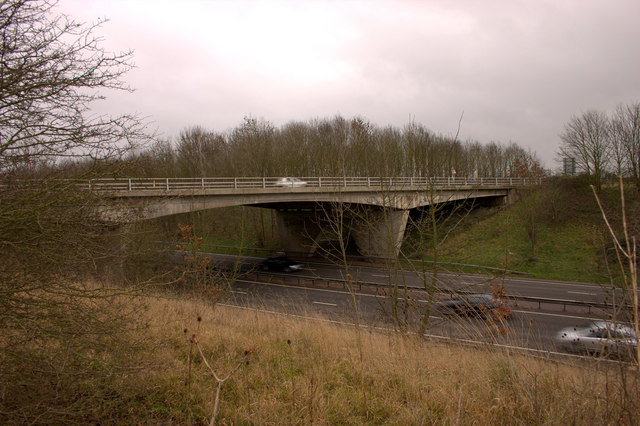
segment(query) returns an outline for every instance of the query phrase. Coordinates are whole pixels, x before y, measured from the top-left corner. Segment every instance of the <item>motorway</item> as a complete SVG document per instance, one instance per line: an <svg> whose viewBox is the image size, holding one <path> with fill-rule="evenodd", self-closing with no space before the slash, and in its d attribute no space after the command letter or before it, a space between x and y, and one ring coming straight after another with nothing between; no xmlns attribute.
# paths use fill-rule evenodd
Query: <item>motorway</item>
<svg viewBox="0 0 640 426"><path fill-rule="evenodd" d="M589 304L610 303L621 298L622 294L619 289L614 292L610 286L596 284L536 279L508 276L493 276L489 275L454 273L440 271L437 276L437 287L442 291L483 292L491 292L491 286L502 285L507 289L508 295L572 301ZM304 261L305 269L296 275L311 279L344 280L347 271L352 282L367 283L383 286L398 283L411 288L422 288L431 284L432 272L426 267L425 271L401 269L376 265L349 264L348 267L336 263ZM229 268L238 261L240 272L255 271L264 258L260 257L244 256L239 259L235 256L207 253L212 259L212 263Z"/></svg>
<svg viewBox="0 0 640 426"><path fill-rule="evenodd" d="M425 290L413 289L396 298L396 314L393 313L394 298L388 296L393 285L419 288L432 281L430 272L392 270L379 266L350 265L346 268L335 264L315 262L307 262L303 271L287 274L257 272L262 257L242 257L238 263L240 273L223 303L230 305L322 319L350 324L354 323L354 312L358 312L358 322L366 326L397 330L407 324L406 330L415 332L427 304ZM438 273L438 287L437 300L447 299L449 290L480 292L491 292L491 285L502 284L510 297L519 296L536 297L585 303L581 305L511 301L512 315L508 320L499 322L465 318L444 317L435 309L429 318L427 334L433 337L496 344L548 353L555 351L554 336L562 328L583 325L594 319L610 317L610 311L587 306L596 303L610 302L615 298L620 299L620 294L603 285L506 277L496 278L482 275ZM234 256L209 254L214 264L227 268L239 259ZM354 282L370 284L353 286L350 293L342 284L346 269Z"/></svg>

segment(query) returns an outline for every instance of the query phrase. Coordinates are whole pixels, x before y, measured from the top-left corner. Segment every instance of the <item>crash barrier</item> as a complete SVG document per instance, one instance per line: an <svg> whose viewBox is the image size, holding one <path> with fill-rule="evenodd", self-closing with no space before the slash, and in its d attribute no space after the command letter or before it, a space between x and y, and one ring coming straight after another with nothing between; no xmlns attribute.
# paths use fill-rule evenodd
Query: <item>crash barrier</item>
<svg viewBox="0 0 640 426"><path fill-rule="evenodd" d="M343 279L334 279L320 278L316 276L306 276L298 274L293 274L269 272L252 271L241 276L252 276L256 278L252 281L246 280L248 282L256 282L268 284L286 284L295 285L303 287L308 286L314 287L319 286L326 288L331 288L347 290L356 290L361 291L365 289L375 290L378 295L380 290L389 289L390 285L380 283L361 281L350 281ZM543 304L562 306L565 313L567 306L575 306L587 308L590 315L593 309L612 309L618 307L607 303L588 302L575 300L542 298L530 296L512 295L508 294L504 297L509 300L527 302L531 302L538 305L538 309L541 310ZM448 288L437 287L436 291L441 294L456 295L472 294L476 292L466 291L460 291ZM410 291L426 291L421 287L409 286L403 287Z"/></svg>
<svg viewBox="0 0 640 426"><path fill-rule="evenodd" d="M348 280L340 278L328 278L309 275L304 275L304 272L294 273L284 273L260 271L251 264L244 264L239 270L249 267L249 269L239 273L239 277L254 277L252 281L268 284L287 284L301 286L321 287L348 290L360 290L367 289L372 290L379 294L380 291L391 288L389 284L357 280ZM607 303L589 302L566 299L554 299L531 296L513 295L506 294L505 298L518 302L528 302L538 306L539 311L544 304L562 306L563 313L567 310L567 306L574 306L586 308L589 315L593 309L612 309L619 306ZM435 291L441 294L457 295L472 294L478 292L459 290L443 287L437 287ZM422 286L401 286L408 291L422 292L426 291ZM182 251L173 251L172 261L182 261ZM219 264L211 267L215 270L223 266Z"/></svg>

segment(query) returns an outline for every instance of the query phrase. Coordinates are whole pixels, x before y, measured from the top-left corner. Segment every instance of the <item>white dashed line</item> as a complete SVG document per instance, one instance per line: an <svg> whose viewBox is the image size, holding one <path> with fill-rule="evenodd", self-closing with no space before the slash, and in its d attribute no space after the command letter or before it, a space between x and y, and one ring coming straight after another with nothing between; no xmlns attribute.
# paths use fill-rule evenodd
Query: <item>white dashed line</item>
<svg viewBox="0 0 640 426"><path fill-rule="evenodd" d="M312 304L316 304L320 305L331 306L336 307L337 305L338 304L323 302L313 301Z"/></svg>

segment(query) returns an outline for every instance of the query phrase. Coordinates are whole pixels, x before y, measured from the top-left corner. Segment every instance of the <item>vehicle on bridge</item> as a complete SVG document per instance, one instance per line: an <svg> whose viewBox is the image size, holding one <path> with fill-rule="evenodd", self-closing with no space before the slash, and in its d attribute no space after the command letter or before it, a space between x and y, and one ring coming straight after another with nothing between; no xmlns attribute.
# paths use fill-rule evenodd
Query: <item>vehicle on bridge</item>
<svg viewBox="0 0 640 426"><path fill-rule="evenodd" d="M285 256L279 256L277 257L271 257L264 260L260 265L260 269L264 271L283 272L292 272L301 270L305 266L298 262L294 261L290 259Z"/></svg>
<svg viewBox="0 0 640 426"><path fill-rule="evenodd" d="M491 294L468 294L456 297L450 300L440 302L437 306L439 312L446 316L474 317L478 318L499 320L511 317L511 308L507 306L506 301Z"/></svg>
<svg viewBox="0 0 640 426"><path fill-rule="evenodd" d="M638 340L634 329L626 325L609 321L595 321L582 326L566 328L559 331L556 336L556 342L560 348L566 351L574 353L589 354L614 357L621 359L626 359L635 357Z"/></svg>
<svg viewBox="0 0 640 426"><path fill-rule="evenodd" d="M307 182L294 177L286 177L278 179L275 185L281 187L300 187L307 186Z"/></svg>

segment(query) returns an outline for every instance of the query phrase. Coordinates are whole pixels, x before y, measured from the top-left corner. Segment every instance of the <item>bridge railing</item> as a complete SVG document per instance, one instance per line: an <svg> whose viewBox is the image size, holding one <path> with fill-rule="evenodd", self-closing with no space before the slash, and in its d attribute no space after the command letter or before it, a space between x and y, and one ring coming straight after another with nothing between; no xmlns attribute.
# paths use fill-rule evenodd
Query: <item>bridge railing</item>
<svg viewBox="0 0 640 426"><path fill-rule="evenodd" d="M87 189L97 191L128 191L151 190L166 191L181 190L252 189L313 187L342 188L392 188L423 187L436 186L440 187L473 186L489 187L494 186L518 186L537 185L541 183L541 179L535 179L512 177L373 177L301 177L294 183L282 183L277 177L238 177L234 178L214 177L203 177L201 178L109 178L95 179L77 183L78 189Z"/></svg>

